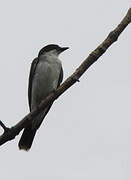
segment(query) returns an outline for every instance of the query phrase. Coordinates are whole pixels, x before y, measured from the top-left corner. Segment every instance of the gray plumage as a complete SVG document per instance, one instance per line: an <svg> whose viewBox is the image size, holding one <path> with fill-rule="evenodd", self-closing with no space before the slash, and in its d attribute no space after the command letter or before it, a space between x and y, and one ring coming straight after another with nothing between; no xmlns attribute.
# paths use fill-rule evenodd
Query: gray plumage
<svg viewBox="0 0 131 180"><path fill-rule="evenodd" d="M59 86L63 79L63 71L61 62L58 57L60 53L69 48L66 47L62 48L57 45L55 45L51 44L51 45L46 46L39 51L38 57L34 59L31 65L30 75L29 77L28 96L30 111L31 111L40 104L42 100L43 100L52 92ZM18 145L20 149L23 149L27 151L31 148L32 143L37 130L40 126L42 122L49 110L52 105L53 104L50 104L44 109L42 113L41 113L34 119L32 123L27 126L24 130Z"/></svg>

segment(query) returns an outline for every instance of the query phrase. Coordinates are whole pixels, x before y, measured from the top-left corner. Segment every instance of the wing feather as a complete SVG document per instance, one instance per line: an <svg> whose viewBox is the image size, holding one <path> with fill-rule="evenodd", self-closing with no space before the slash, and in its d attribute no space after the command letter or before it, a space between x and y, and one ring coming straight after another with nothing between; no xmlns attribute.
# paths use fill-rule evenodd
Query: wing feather
<svg viewBox="0 0 131 180"><path fill-rule="evenodd" d="M35 73L36 67L38 63L38 58L35 58L32 63L31 66L30 70L29 79L28 92L28 99L30 111L31 111L31 102L32 90L32 86L33 78Z"/></svg>
<svg viewBox="0 0 131 180"><path fill-rule="evenodd" d="M60 77L59 75L58 86L56 87L59 87L63 79L63 68L61 66Z"/></svg>

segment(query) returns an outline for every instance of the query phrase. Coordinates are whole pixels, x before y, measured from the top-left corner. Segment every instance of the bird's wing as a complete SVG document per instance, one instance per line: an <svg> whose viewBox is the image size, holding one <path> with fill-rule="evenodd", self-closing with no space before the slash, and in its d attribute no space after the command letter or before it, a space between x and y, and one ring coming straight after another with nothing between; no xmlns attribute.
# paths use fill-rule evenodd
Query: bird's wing
<svg viewBox="0 0 131 180"><path fill-rule="evenodd" d="M31 65L29 79L28 92L28 97L30 112L31 110L31 103L32 89L32 85L33 77L35 73L36 67L38 63L38 58L35 58L32 63Z"/></svg>
<svg viewBox="0 0 131 180"><path fill-rule="evenodd" d="M61 66L60 77L59 75L58 86L56 87L59 87L61 82L62 82L63 78L63 68Z"/></svg>

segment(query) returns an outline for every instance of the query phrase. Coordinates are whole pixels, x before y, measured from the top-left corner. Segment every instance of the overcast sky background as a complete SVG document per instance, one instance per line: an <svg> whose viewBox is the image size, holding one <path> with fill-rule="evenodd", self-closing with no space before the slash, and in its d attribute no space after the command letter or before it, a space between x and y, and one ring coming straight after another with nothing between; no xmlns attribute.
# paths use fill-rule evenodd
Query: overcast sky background
<svg viewBox="0 0 131 180"><path fill-rule="evenodd" d="M14 140L7 143L0 147L0 179L9 180L34 180L38 179L55 180L117 180L131 180L131 24L121 35L118 41L110 47L106 53L94 64L90 68L81 78L79 83L76 84L63 94L54 104L37 134L31 150L29 152L19 151L17 146L20 135ZM25 116L29 112L27 94L29 70L31 62L37 55L39 50L44 46L51 43L55 43L64 46L70 46L69 50L63 53L60 57L63 63L64 71L64 79L71 75L74 71L88 55L93 50L107 37L108 33L114 29L125 15L131 4L131 0L112 0L108 1L102 0L94 0L90 1L82 0L65 0L67 1L57 0L53 1L49 0L40 0L34 1L28 0L18 1L14 0L10 1L5 0L0 2L0 68L0 119L4 121L6 125L13 126ZM3 133L2 128L0 128L0 133Z"/></svg>

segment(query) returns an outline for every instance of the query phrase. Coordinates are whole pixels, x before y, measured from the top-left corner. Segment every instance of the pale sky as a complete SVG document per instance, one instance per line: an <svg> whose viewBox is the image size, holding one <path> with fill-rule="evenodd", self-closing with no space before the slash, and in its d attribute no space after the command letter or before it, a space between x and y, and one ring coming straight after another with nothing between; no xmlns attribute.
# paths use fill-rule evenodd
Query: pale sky
<svg viewBox="0 0 131 180"><path fill-rule="evenodd" d="M63 94L53 105L50 111L46 117L36 136L32 147L29 152L19 151L17 144L20 138L20 135L13 140L0 147L0 179L9 180L38 180L57 180L131 180L131 25L129 25L121 35L117 42L111 46L105 54L94 64L89 69L81 78L79 83L76 84ZM118 24L125 15L131 4L131 0L112 0L108 1L102 0L94 0L90 1L82 0L65 0L67 1L57 0L53 1L49 0L39 0L35 1L27 0L18 1L14 0L10 1L5 0L0 2L0 45L1 49L0 54L0 80L1 84L0 93L0 119L8 126L13 126L25 116L29 112L27 95L29 71L31 62L37 55L39 50L44 46L51 43L59 44L61 46L70 46L69 50L64 52L60 57L62 61L64 70L64 79L71 75L74 71L89 54L93 50L97 47ZM0 134L4 131L0 128Z"/></svg>

